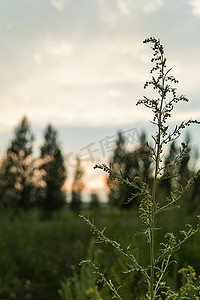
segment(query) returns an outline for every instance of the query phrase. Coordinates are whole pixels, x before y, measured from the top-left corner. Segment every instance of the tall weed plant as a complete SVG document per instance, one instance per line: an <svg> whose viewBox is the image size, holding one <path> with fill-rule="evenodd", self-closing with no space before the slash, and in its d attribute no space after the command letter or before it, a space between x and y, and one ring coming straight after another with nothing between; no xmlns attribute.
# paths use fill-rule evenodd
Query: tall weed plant
<svg viewBox="0 0 200 300"><path fill-rule="evenodd" d="M162 161L165 154L164 149L166 145L180 137L183 129L193 124L200 124L200 121L189 119L178 124L171 130L168 121L172 114L175 105L180 102L189 102L185 96L177 94L176 84L179 82L171 74L172 68L167 68L167 60L165 56L163 47L159 39L151 37L144 40L144 44L150 44L153 54L151 61L153 65L150 71L151 79L144 84L144 90L151 87L155 93L155 97L151 98L145 96L137 102L137 105L143 105L153 112L153 118L150 122L156 127L155 133L152 137L153 146L148 145L151 151L151 155L154 165L153 183L151 187L139 177L135 177L133 181L123 177L121 172L115 170L105 164L98 164L93 168L98 168L108 173L111 179L116 179L120 182L134 188L138 192L126 201L134 201L134 197L140 197L139 209L138 213L144 229L142 233L145 237L147 245L149 249L149 263L143 266L134 255L130 247L123 248L118 242L107 237L105 233L105 229L100 230L88 219L81 214L81 217L88 225L99 241L109 244L117 250L120 254L124 256L127 268L126 272L139 272L143 275L147 288L145 299L200 299L200 282L195 273L192 267L185 268L179 271L184 279L181 288L177 291L173 291L166 281L166 275L170 266L173 262L173 256L188 239L199 232L200 226L197 218L197 222L196 228L187 223L178 236L172 232L166 233L163 237L159 237L162 241L158 250L156 247L156 236L163 233L158 226L159 215L170 211L180 207L182 197L200 175L200 170L187 180L185 186L179 186L173 190L165 200L159 201L159 185L164 179L171 178L172 170L179 165L187 153L187 145L184 143L181 144L180 152L174 161L163 167ZM86 260L81 263L85 263L90 264L100 283L109 288L113 299L124 299L120 292L120 288L115 287L111 280L107 279L105 274L101 270L92 260Z"/></svg>

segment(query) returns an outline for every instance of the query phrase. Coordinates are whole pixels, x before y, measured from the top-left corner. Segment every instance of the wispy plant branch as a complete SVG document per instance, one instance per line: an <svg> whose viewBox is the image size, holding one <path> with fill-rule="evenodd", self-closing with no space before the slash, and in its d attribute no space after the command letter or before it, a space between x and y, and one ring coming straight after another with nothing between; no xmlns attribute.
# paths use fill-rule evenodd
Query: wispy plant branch
<svg viewBox="0 0 200 300"><path fill-rule="evenodd" d="M144 226L150 253L149 262L150 266L146 267L141 266L134 256L123 249L119 243L106 237L103 230L98 230L93 223L83 216L80 217L89 225L92 232L96 235L99 240L111 245L130 261L128 272L139 271L143 274L148 285L148 292L146 297L151 300L158 299L161 291L168 297L175 295L166 284L165 277L169 266L172 262L172 255L191 237L200 231L199 225L194 229L191 225L187 225L187 229L179 232L184 238L178 239L172 232L168 233L164 236L164 241L161 243L159 252L155 254L155 230L157 230L157 214L179 207L181 198L200 175L200 170L189 179L184 187L181 186L170 193L170 196L166 198L166 202L162 205L159 201L158 192L158 186L162 180L168 179L173 177L171 170L180 165L182 160L187 154L187 146L183 143L179 153L174 161L163 167L162 160L164 153L163 149L164 145L176 140L181 134L183 129L193 124L200 124L200 121L190 119L187 121L183 121L171 131L168 122L175 105L181 101L188 102L188 100L185 96L177 94L176 84L179 83L171 73L172 68L167 68L166 64L167 60L162 46L159 39L151 37L144 40L145 44L150 43L153 54L151 61L154 64L150 71L151 79L144 84L144 90L151 86L156 93L158 97L152 98L145 96L137 102L137 105L143 105L152 111L154 115L150 122L156 126L156 132L152 137L154 142L154 146L149 146L154 163L154 171L152 188L139 177L135 177L131 182L128 178L124 178L122 172L114 170L110 164L110 168L105 164L99 164L94 167L101 169L108 174L111 179L116 179L121 183L133 188L135 191L127 202L131 201L138 197L140 198L139 211L139 216ZM105 281L107 286L112 290L113 286L109 286L109 282ZM98 274L98 268L93 266ZM115 289L114 294L118 298L117 294ZM164 288L168 292L163 292ZM194 273L191 270L190 275Z"/></svg>

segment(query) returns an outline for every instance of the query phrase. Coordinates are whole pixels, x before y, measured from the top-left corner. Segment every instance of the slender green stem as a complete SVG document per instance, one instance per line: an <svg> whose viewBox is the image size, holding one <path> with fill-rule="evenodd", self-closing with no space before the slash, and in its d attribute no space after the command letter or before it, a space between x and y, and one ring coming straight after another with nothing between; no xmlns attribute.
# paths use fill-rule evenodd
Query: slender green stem
<svg viewBox="0 0 200 300"><path fill-rule="evenodd" d="M152 196L152 221L150 235L150 260L151 264L150 275L150 300L154 300L156 295L155 296L156 290L154 293L154 286L155 266L155 241L154 243L155 235L154 233L155 229L155 218L157 202L156 197L157 181L157 177L159 168L160 160L161 146L162 148L161 141L161 135L162 115L162 111L164 99L164 62L163 55L161 55L162 59L162 91L161 100L158 119L158 133L156 142L157 146L156 159L155 173L153 185Z"/></svg>
<svg viewBox="0 0 200 300"><path fill-rule="evenodd" d="M162 279L165 275L166 273L167 268L168 268L171 256L171 253L166 259L166 261L163 261L163 264L162 271L159 278L158 279L155 286L155 297L158 290L159 290L159 286Z"/></svg>
<svg viewBox="0 0 200 300"><path fill-rule="evenodd" d="M200 122L193 120L185 121L175 127L174 131L170 133L166 124L166 120L171 116L171 112L174 104L180 101L189 101L183 96L177 96L175 88L171 87L170 83L177 83L176 79L172 76L167 76L171 69L165 72L166 64L163 48L159 41L151 37L143 42L147 43L149 42L153 43L153 48L154 54L152 60L155 64L150 73L157 74L144 84L144 89L153 84L153 89L157 91L158 97L151 99L145 96L143 99L138 101L137 104L142 104L153 111L154 115L152 123L157 126L157 131L153 139L155 143L153 146L148 148L152 151L151 156L155 164L155 171L152 190L150 192L149 185L139 175L132 179L123 177L123 173L108 167L104 164L97 165L93 168L99 168L108 173L111 179L117 179L121 183L134 188L134 193L129 201L133 200L136 196L141 198L139 209L139 216L145 227L144 233L147 238L149 249L149 255L150 267L143 267L130 252L122 248L120 244L115 241L110 239L104 235L104 229L100 231L87 219L83 216L80 217L88 224L99 240L111 245L129 260L127 273L129 272L138 271L145 276L146 282L148 285L147 298L151 300L160 299L161 295L157 295L162 291L167 296L180 296L173 292L168 293L168 288L165 284L164 276L166 275L168 266L170 265L173 253L178 250L183 243L188 240L191 236L200 231L200 224L194 230L190 224L188 229L179 232L185 236L179 241L173 233L167 233L164 237L168 241L162 243L158 253L155 252L156 233L157 223L157 214L161 212L175 208L176 204L180 198L185 192L195 181L199 177L200 171L193 175L187 183L186 187L171 191L170 195L167 199L167 203L160 207L159 199L157 196L158 185L161 180L172 178L170 171L172 168L180 164L186 153L186 147L183 143L180 155L176 157L173 163L171 162L166 166L160 167L163 158L161 158L164 145L177 139L180 135L182 129L191 124L200 124ZM99 276L101 282L111 290L113 294L113 298L122 299L111 281L106 279L95 264L92 264L96 274ZM167 287L167 293L162 290ZM183 292L185 295L185 286Z"/></svg>
<svg viewBox="0 0 200 300"><path fill-rule="evenodd" d="M150 294L151 300L155 299L154 298L154 278L155 260L155 256L154 251L155 253L154 246L154 237L155 219L155 205L156 187L156 178L154 178L153 189L152 197L153 201L152 214L152 225L150 233L150 259L151 263L150 278Z"/></svg>

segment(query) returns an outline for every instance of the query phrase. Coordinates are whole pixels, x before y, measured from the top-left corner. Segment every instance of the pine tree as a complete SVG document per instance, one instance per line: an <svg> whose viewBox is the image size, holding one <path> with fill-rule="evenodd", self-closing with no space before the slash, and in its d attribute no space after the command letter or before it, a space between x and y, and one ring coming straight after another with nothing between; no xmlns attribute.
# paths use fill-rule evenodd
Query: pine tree
<svg viewBox="0 0 200 300"><path fill-rule="evenodd" d="M2 203L4 207L10 207L14 209L22 209L27 210L33 205L34 199L34 162L32 156L32 149L34 138L30 128L30 124L25 116L15 130L15 136L11 142L9 147L5 158L2 163L1 174L1 187L0 196Z"/></svg>
<svg viewBox="0 0 200 300"><path fill-rule="evenodd" d="M65 205L65 195L62 189L66 179L66 169L64 163L64 158L61 152L57 139L57 133L55 129L49 124L46 128L44 134L44 143L41 147L40 152L41 165L40 163L40 172L42 172L43 187L39 189L38 196L38 205L43 212L44 216L50 217L53 211L60 209Z"/></svg>
<svg viewBox="0 0 200 300"><path fill-rule="evenodd" d="M76 168L74 174L74 179L72 184L71 201L70 206L73 211L79 212L81 207L81 201L82 203L81 197L81 193L84 187L84 185L82 181L82 178L84 174L84 172L81 166L81 162L79 156L77 156L76 161Z"/></svg>

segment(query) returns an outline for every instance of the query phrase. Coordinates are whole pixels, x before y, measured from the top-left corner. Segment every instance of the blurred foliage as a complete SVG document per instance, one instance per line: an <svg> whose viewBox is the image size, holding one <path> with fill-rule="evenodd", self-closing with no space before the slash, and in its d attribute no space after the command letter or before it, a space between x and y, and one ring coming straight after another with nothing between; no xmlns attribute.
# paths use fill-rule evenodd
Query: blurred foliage
<svg viewBox="0 0 200 300"><path fill-rule="evenodd" d="M52 125L48 125L44 133L44 142L40 150L40 156L41 162L39 168L40 172L42 175L42 184L37 190L37 199L36 199L38 207L41 209L44 217L50 217L53 211L60 209L65 205L66 200L65 193L61 190L64 184L66 179L66 168L64 162L64 158L61 152L57 139L57 133L55 129L54 129Z"/></svg>
<svg viewBox="0 0 200 300"><path fill-rule="evenodd" d="M0 217L0 299L19 300L32 299L34 300L61 299L57 291L66 288L66 281L72 291L76 285L84 287L85 290L94 289L98 285L98 292L103 299L110 299L111 297L107 290L97 283L95 276L88 267L79 265L80 261L93 256L97 264L101 265L101 271L118 286L121 285L120 292L126 300L130 300L137 299L136 295L142 299L145 289L142 276L139 274L133 273L124 274L126 267L123 258L118 255L109 245L97 244L91 244L91 234L88 230L88 227L75 215L67 208L60 212L54 213L52 219L41 221L39 212L33 211L26 213L21 212L18 216L14 217L12 213L1 211ZM94 216L95 223L100 229L106 227L106 234L112 238L116 238L122 244L132 249L133 253L145 264L147 262L149 253L145 245L145 240L143 236L134 233L140 232L143 228L134 210L126 211L121 211L117 209L110 209L105 206L101 207L95 212L85 211L84 214ZM176 262L171 265L167 279L176 288L180 288L181 280L178 270L189 265L193 266L198 274L200 273L199 258L200 247L199 240L199 235L191 238L174 258ZM172 226L177 233L183 227L182 224L195 222L194 215L181 215L178 209L172 215L169 222L168 215L163 215L159 223L166 232L170 231ZM92 284L87 284L85 276L85 272L91 276ZM134 247L137 244L139 248Z"/></svg>
<svg viewBox="0 0 200 300"><path fill-rule="evenodd" d="M98 194L94 192L92 192L90 196L90 198L89 209L93 210L97 210L99 208L100 204L100 202Z"/></svg>
<svg viewBox="0 0 200 300"><path fill-rule="evenodd" d="M81 165L81 161L79 156L77 156L76 159L76 167L74 173L74 177L71 189L71 199L70 206L72 210L72 211L79 212L81 208L82 199L81 198L81 193L84 187L83 180L82 180L84 173L84 171Z"/></svg>
<svg viewBox="0 0 200 300"><path fill-rule="evenodd" d="M140 135L139 140L139 145L132 150L127 149L126 140L121 132L119 132L118 136L111 161L112 169L121 171L123 178L128 178L129 181L131 181L137 176L144 180L150 184L152 180L152 170L151 168L152 160L150 156L150 150L147 144L146 135L144 132ZM135 208L139 205L139 200L137 196L132 203L128 201L135 192L134 188L120 183L116 180L108 179L107 183L110 188L109 195L108 193L109 203L114 206L124 209Z"/></svg>
<svg viewBox="0 0 200 300"><path fill-rule="evenodd" d="M30 128L30 124L25 116L15 130L14 136L7 151L6 156L3 160L1 169L0 170L0 197L2 206L11 208L16 211L18 209L22 209L27 210L33 206L34 202L34 187L33 180L35 168L34 167L34 160L32 157L32 149L34 138Z"/></svg>
<svg viewBox="0 0 200 300"><path fill-rule="evenodd" d="M33 157L33 147L34 139L28 119L25 116L15 130L13 138L2 161L0 171L0 203L1 207L12 210L14 214L20 210L24 210L26 211L34 207L39 207L42 212L43 217L50 217L53 211L62 208L66 202L66 193L61 191L66 179L66 168L64 162L64 158L57 140L57 133L52 125L48 125L44 132L44 142L40 150L40 157Z"/></svg>
<svg viewBox="0 0 200 300"><path fill-rule="evenodd" d="M142 180L146 182L151 186L152 182L152 174L153 172L152 161L145 132L140 135L139 143L133 151L127 148L126 140L121 132L118 133L118 138L115 145L112 158L110 162L112 166L112 170L121 171L123 178L127 178L131 182L135 177L139 176ZM185 143L187 146L187 154L181 159L180 164L174 166L169 173L169 177L162 180L159 187L160 201L170 195L170 192L174 192L179 188L186 185L187 180L192 177L193 174L196 170L196 165L198 158L197 149L191 145L191 137L188 131L185 138ZM109 188L108 199L111 206L125 209L135 208L139 205L140 201L136 196L133 201L128 202L132 195L136 192L133 187L128 186L125 184L119 183L119 181L108 178L107 183ZM187 191L183 197L182 209L187 211L184 213L192 214L200 205L200 177L197 177L191 189ZM166 157L162 164L166 167L169 163L173 164L180 150L175 141L169 143L169 147L166 151Z"/></svg>

